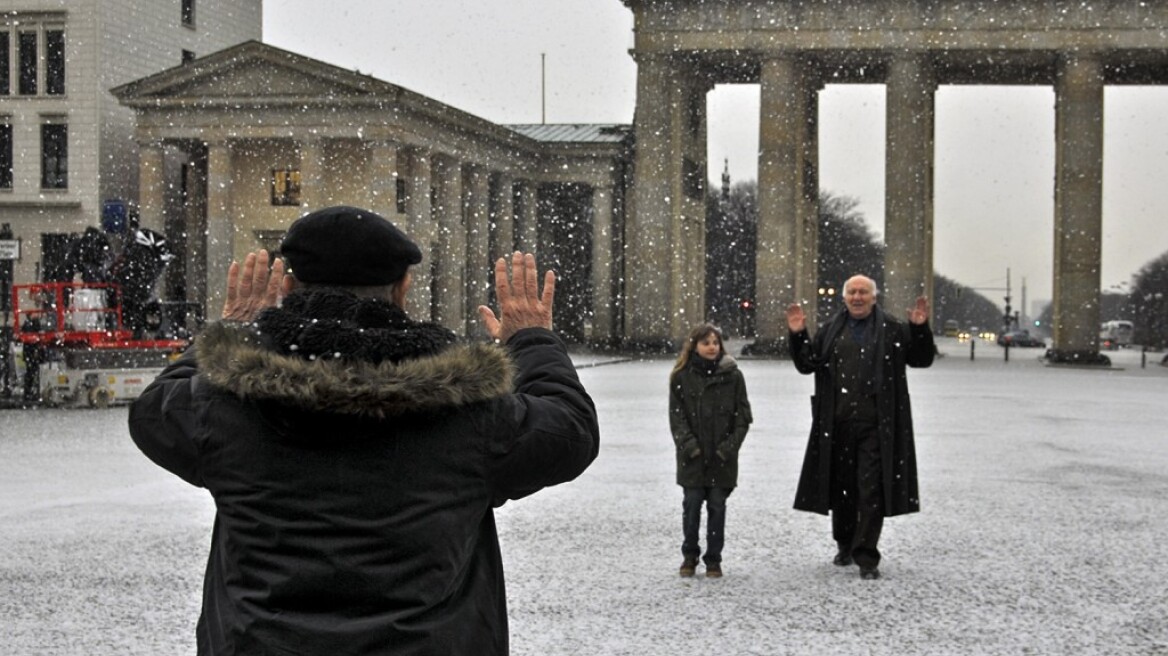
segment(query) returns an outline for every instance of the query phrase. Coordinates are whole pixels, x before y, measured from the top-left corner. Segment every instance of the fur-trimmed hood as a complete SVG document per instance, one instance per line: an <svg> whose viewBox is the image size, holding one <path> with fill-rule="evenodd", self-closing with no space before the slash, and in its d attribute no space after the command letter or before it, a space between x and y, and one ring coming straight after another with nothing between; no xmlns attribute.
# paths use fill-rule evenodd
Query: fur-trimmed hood
<svg viewBox="0 0 1168 656"><path fill-rule="evenodd" d="M412 357L395 357L378 361L348 357L339 351L334 357L306 356L290 344L275 345L262 317L259 325L222 322L208 325L197 341L198 367L210 382L243 398L293 407L303 411L341 414L359 418L385 418L413 412L431 412L446 407L459 406L504 396L512 391L514 373L511 358L501 346L482 344L444 344L434 350L422 349ZM368 329L339 324L331 327L331 331L366 336ZM424 331L429 324L413 323L408 327L413 334Z"/></svg>

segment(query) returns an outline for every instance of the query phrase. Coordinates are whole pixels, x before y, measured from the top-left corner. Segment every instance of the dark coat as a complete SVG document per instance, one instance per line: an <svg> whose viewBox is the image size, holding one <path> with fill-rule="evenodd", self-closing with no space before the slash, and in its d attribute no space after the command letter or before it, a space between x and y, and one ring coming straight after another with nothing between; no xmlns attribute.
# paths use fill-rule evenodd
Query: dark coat
<svg viewBox="0 0 1168 656"><path fill-rule="evenodd" d="M677 469L677 484L685 487L715 487L732 488L737 485L738 453L752 420L751 408L747 396L744 378L732 356L724 355L714 373L709 375L688 365L672 376L670 384L670 425L676 449ZM690 457L694 449L700 449L700 456Z"/></svg>
<svg viewBox="0 0 1168 656"><path fill-rule="evenodd" d="M876 401L881 454L885 516L892 516L920 511L913 427L905 367L929 367L935 355L935 346L928 324L916 325L895 320L874 307L876 358ZM831 448L834 427L835 389L831 359L833 344L845 327L847 314L846 308L818 330L814 339L810 339L806 330L789 335L790 354L798 371L804 374L815 374L815 394L812 398L813 421L794 505L796 509L825 514L830 510Z"/></svg>
<svg viewBox="0 0 1168 656"><path fill-rule="evenodd" d="M508 636L503 569L492 508L578 476L596 458L599 438L596 412L560 340L547 330L529 329L518 332L506 346L457 344L435 325L410 322L400 313L393 331L355 327L362 319L320 323L325 329L313 335L317 322L299 322L300 338L279 341L281 330L221 322L208 326L193 348L161 374L130 408L129 425L133 441L152 461L211 493L217 508L197 630L198 654L507 654ZM368 361L303 352L321 339L356 352L386 351ZM397 342L397 352L377 345Z"/></svg>

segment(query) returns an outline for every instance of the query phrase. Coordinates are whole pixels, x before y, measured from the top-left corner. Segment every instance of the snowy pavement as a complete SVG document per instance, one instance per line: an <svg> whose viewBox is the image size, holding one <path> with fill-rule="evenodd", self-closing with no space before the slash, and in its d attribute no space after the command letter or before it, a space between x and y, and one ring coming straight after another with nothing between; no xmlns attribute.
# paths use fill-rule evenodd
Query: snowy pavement
<svg viewBox="0 0 1168 656"><path fill-rule="evenodd" d="M667 359L582 367L579 372L601 411L601 457L579 480L505 506L497 512L507 576L513 655L841 654L1168 654L1168 432L1164 427L1168 372L1156 356L1140 369L1138 353L1120 352L1108 371L1047 367L1038 362L1039 349L1014 349L1007 364L994 344L980 344L971 363L967 346L947 340L934 368L911 372L923 511L886 521L881 581L860 581L856 568L834 568L829 519L790 510L810 420L811 378L799 376L788 361L742 360L756 420L743 448L739 487L729 501L723 579L678 578L681 504L666 416ZM6 656L74 654L88 656L193 654L193 634L213 507L205 493L158 469L136 451L125 432L125 409L0 411L0 652ZM605 359L580 357L583 366Z"/></svg>

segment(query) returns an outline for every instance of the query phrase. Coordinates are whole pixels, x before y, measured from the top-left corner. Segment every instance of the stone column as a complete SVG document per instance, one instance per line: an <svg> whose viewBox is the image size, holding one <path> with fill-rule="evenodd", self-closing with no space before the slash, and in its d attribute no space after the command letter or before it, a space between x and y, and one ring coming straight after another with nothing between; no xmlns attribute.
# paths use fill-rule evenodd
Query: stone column
<svg viewBox="0 0 1168 656"><path fill-rule="evenodd" d="M460 335L465 335L466 325L466 277L467 243L466 226L463 218L462 179L461 163L449 155L435 155L432 161L433 180L435 188L435 202L434 211L437 221L437 253L435 261L435 276L434 293L436 297L434 320Z"/></svg>
<svg viewBox="0 0 1168 656"><path fill-rule="evenodd" d="M592 342L602 345L610 345L614 335L614 322L612 284L613 246L612 226L613 222L613 188L598 186L592 189L592 246L591 265L592 309Z"/></svg>
<svg viewBox="0 0 1168 656"><path fill-rule="evenodd" d="M808 102L811 92L805 67L793 56L767 58L762 63L760 78L760 142L758 195L759 211L756 270L756 348L762 352L780 351L785 343L787 332L785 306L793 301L802 304L810 322L814 323L815 279L804 279L815 265L806 261L808 253L804 242L809 234L803 223L809 219L805 200L816 183L814 168L807 165L808 144L815 142L808 132L815 124L808 122L809 111L817 104Z"/></svg>
<svg viewBox="0 0 1168 656"><path fill-rule="evenodd" d="M796 274L797 297L804 300L804 308L808 317L819 317L819 300L818 289L820 285L818 266L819 250L818 239L819 235L818 138L818 100L823 84L817 72L808 65L803 66L802 90L804 94L803 120L799 124L799 140L802 144L802 149L799 173L800 193L796 211L798 270ZM782 331L786 330L785 315L780 322Z"/></svg>
<svg viewBox="0 0 1168 656"><path fill-rule="evenodd" d="M519 224L517 249L525 253L538 253L538 184L531 180L521 180L519 183L522 200L521 214Z"/></svg>
<svg viewBox="0 0 1168 656"><path fill-rule="evenodd" d="M208 143L207 186L206 259L206 320L217 320L221 315L226 296L227 271L232 260L241 261L246 254L235 253L232 192L233 166L231 147L225 142Z"/></svg>
<svg viewBox="0 0 1168 656"><path fill-rule="evenodd" d="M302 213L308 213L330 206L328 190L324 189L324 152L321 138L311 138L299 142L301 184L300 203Z"/></svg>
<svg viewBox="0 0 1168 656"><path fill-rule="evenodd" d="M183 209L187 229L185 262L186 278L186 296L184 300L202 305L206 309L205 305L208 294L207 279L207 220L209 215L207 191L208 159L208 148L204 146L192 149L187 185L189 192L186 205Z"/></svg>
<svg viewBox="0 0 1168 656"><path fill-rule="evenodd" d="M670 123L671 144L669 157L672 194L668 200L671 217L671 269L672 291L669 299L670 319L670 337L673 343L679 344L694 326L706 317L706 206L707 166L706 94L712 87L698 65L691 61L674 67Z"/></svg>
<svg viewBox="0 0 1168 656"><path fill-rule="evenodd" d="M1104 86L1102 66L1097 58L1066 53L1059 61L1056 79L1056 134L1053 307L1053 341L1052 358L1059 361L1107 364L1108 358L1100 355L1098 342L1102 224L1102 195Z"/></svg>
<svg viewBox="0 0 1168 656"><path fill-rule="evenodd" d="M493 281L490 274L492 270L489 247L490 228L489 203L489 171L478 165L466 166L464 189L467 244L466 273L466 335L481 333L485 336L478 319L477 308L481 305L489 305L491 288Z"/></svg>
<svg viewBox="0 0 1168 656"><path fill-rule="evenodd" d="M414 268L412 286L407 296L407 313L416 320L427 321L434 320L432 291L437 257L436 240L437 232L433 216L431 197L432 178L430 152L424 149L412 148L407 152L408 163L407 196L407 230L423 253L423 261Z"/></svg>
<svg viewBox="0 0 1168 656"><path fill-rule="evenodd" d="M516 228L514 198L514 181L510 174L504 173L497 173L495 179L491 220L493 237L490 261L494 262L500 257L509 258L515 249L515 236Z"/></svg>
<svg viewBox="0 0 1168 656"><path fill-rule="evenodd" d="M626 339L631 345L657 349L672 349L673 306L671 302L676 295L673 265L674 207L680 194L680 176L675 174L677 169L673 115L675 74L669 61L662 56L634 54L637 64L637 101L634 124L637 139L634 156L635 182L627 225L626 276L627 302L625 308Z"/></svg>
<svg viewBox="0 0 1168 656"><path fill-rule="evenodd" d="M933 264L933 224L934 100L936 84L927 60L914 57L897 57L890 63L887 81L886 198L884 283L880 303L882 308L892 316L903 318L907 309L913 307L916 298L923 295L932 299ZM869 275L873 272L856 272Z"/></svg>
<svg viewBox="0 0 1168 656"><path fill-rule="evenodd" d="M164 166L164 149L161 141L151 141L139 144L139 185L138 204L139 226L143 228L149 228L160 232L164 231L166 184Z"/></svg>
<svg viewBox="0 0 1168 656"><path fill-rule="evenodd" d="M406 225L401 225L397 212L398 148L394 142L382 140L371 143L370 151L369 172L371 203L369 209L387 218L400 228L409 229Z"/></svg>

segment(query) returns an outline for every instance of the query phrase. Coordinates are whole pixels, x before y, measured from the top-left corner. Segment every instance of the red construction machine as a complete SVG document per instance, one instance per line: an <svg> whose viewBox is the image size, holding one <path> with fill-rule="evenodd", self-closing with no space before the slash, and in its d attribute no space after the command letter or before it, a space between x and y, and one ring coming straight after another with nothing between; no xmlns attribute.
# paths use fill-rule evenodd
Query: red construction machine
<svg viewBox="0 0 1168 656"><path fill-rule="evenodd" d="M104 407L112 404L132 401L190 342L185 339L140 339L123 322L122 290L117 284L108 283L49 282L13 286L12 307L14 312L13 337L22 347L26 372L26 385L38 384L41 403L49 405Z"/></svg>
<svg viewBox="0 0 1168 656"><path fill-rule="evenodd" d="M156 375L189 344L189 303L161 302L153 294L161 273L174 256L166 239L155 231L135 228L117 242L124 242L115 250L110 234L89 227L82 235L71 235L61 257L43 267L44 281L31 284L11 284L11 262L0 263L0 305L6 326L1 326L0 395L4 407L26 407L38 404L101 407L133 400ZM19 401L11 396L11 383L18 369L24 370ZM0 225L0 236L12 245L10 227Z"/></svg>

